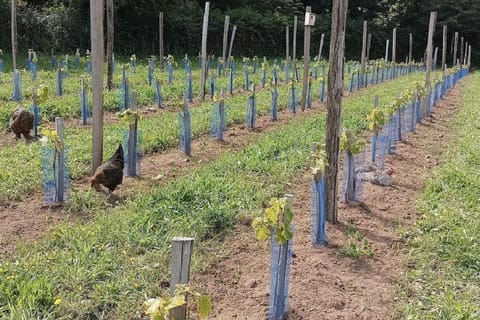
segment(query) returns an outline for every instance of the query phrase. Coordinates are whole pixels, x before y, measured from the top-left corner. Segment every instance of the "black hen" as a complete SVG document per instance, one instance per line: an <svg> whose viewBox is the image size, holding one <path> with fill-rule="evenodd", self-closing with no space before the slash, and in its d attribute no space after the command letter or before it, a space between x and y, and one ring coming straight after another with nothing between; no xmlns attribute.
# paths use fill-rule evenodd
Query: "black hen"
<svg viewBox="0 0 480 320"><path fill-rule="evenodd" d="M109 194L111 195L118 185L122 183L123 179L124 159L124 155L123 148L121 144L120 144L113 156L106 162L97 168L92 178L90 178L91 186L94 186L98 188L100 184L104 186L109 189Z"/></svg>

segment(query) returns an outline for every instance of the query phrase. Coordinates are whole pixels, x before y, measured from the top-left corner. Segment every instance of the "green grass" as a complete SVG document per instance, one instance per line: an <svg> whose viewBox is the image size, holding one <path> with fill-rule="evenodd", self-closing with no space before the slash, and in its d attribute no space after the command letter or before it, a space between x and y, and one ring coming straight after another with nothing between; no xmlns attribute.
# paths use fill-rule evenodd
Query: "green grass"
<svg viewBox="0 0 480 320"><path fill-rule="evenodd" d="M29 144L21 142L12 145L3 147L0 151L0 165L3 169L0 173L0 203L11 200L22 200L28 195L41 188L40 147L39 143ZM146 154L163 150L178 144L179 129L177 113L173 112L167 112L143 119L139 122L142 133L142 152ZM69 150L69 168L74 179L84 176L90 172L91 153L92 147L91 128L78 126L65 129L65 143ZM205 102L191 109L192 129L192 137L196 138L207 132L210 128L211 108L212 102ZM104 125L104 132L105 158L109 157L122 139L126 126L121 123L113 123ZM236 95L227 99L227 119L228 125L244 122L246 113L246 97L242 95ZM364 108L372 105L372 101L367 101L365 107L352 109L352 117L345 117L345 125L356 131L365 130L365 119L369 108ZM266 115L270 110L271 93L266 89L257 91L257 115ZM278 109L287 108L288 91L287 86L279 87ZM403 83L420 79L422 74L418 73L406 78ZM318 80L314 85L318 91ZM380 99L382 103L390 100ZM359 96L355 92L354 97ZM399 90L395 94L403 90Z"/></svg>
<svg viewBox="0 0 480 320"><path fill-rule="evenodd" d="M9 101L13 91L13 78L12 73L0 73L0 103L2 107L0 111L0 129L5 129L8 124L8 120L13 109L19 104L29 108L31 104L31 88L35 86L44 85L48 87L50 91L49 98L40 105L40 115L43 121L53 121L55 117L74 118L80 118L80 107L79 98L82 76L86 79L88 93L91 82L90 77L86 72L84 59L81 60L81 66L79 70L73 70L71 57L70 62L71 69L68 70L68 76L63 80L64 93L62 97L56 96L56 70L46 69L37 71L37 80L33 82L29 71L21 69L22 93L22 99L20 103ZM168 105L174 105L180 101L186 86L186 75L180 64L174 69L173 84L168 84L166 71L161 72L157 63L153 78L158 78L161 83L163 102ZM128 69L129 80L131 89L137 92L137 105L142 106L155 104L155 94L153 86L149 86L147 81L148 63L138 63L136 73ZM116 87L111 91L105 91L104 100L104 107L106 111L119 111L120 101L120 94L119 87L121 82L122 68L118 62L114 76L114 83ZM196 97L200 90L200 70L196 67L192 72L192 79L194 96ZM240 62L234 80L234 89L242 88L244 84L243 68ZM216 84L218 88L227 88L227 77L216 78ZM250 76L251 81L260 82L261 73L253 74L251 69Z"/></svg>
<svg viewBox="0 0 480 320"><path fill-rule="evenodd" d="M212 163L205 164L172 182L150 191L145 191L137 197L114 209L105 210L105 205L96 205L95 196L90 193L74 195L78 201L84 201L86 208L78 204L82 210L91 210L92 220L88 224L80 223L74 226L60 225L36 244L30 243L20 248L10 257L0 262L0 319L40 318L45 319L86 319L107 317L117 319L134 319L142 308L141 304L145 297L161 295L165 289L160 284L168 280L170 240L173 236L186 235L196 237L193 271L202 269L211 257L211 246L234 223L237 216L252 216L270 197L280 195L289 188L288 182L303 171L310 153L311 141L321 141L324 137L325 113L319 113L308 118L296 119L264 136L241 151L225 154ZM345 100L343 119L358 131L366 129L367 124L364 116L371 110L374 96L379 95L381 101L388 101L407 88L419 74L367 89ZM63 301L57 305L53 304L57 298Z"/></svg>
<svg viewBox="0 0 480 320"><path fill-rule="evenodd" d="M461 111L451 129L456 136L444 153L445 163L437 169L423 191L420 206L423 216L409 233L410 260L415 267L406 274L400 292L402 303L400 308L401 319L456 319L467 320L480 318L480 147L478 140L480 136L480 96L477 85L480 80L480 72L469 77L461 93Z"/></svg>

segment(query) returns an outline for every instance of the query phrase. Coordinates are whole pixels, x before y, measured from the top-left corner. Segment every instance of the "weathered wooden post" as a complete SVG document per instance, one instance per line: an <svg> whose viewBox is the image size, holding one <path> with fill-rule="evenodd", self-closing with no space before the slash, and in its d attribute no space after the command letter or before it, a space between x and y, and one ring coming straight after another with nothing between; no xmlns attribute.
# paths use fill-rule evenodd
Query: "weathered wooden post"
<svg viewBox="0 0 480 320"><path fill-rule="evenodd" d="M392 75L391 77L392 79L396 77L396 38L397 38L396 34L397 28L393 28L392 47Z"/></svg>
<svg viewBox="0 0 480 320"><path fill-rule="evenodd" d="M317 57L317 61L321 61L323 48L324 44L324 38L325 34L323 33L322 32L321 36L319 48L319 52Z"/></svg>
<svg viewBox="0 0 480 320"><path fill-rule="evenodd" d="M227 55L228 35L230 19L230 16L226 15L225 17L224 24L223 44L222 51L222 61L223 65L222 66L223 70L222 71L226 69L227 63L226 58L227 60Z"/></svg>
<svg viewBox="0 0 480 320"><path fill-rule="evenodd" d="M412 33L409 33L409 50L408 63L411 63L412 62L413 48L413 37Z"/></svg>
<svg viewBox="0 0 480 320"><path fill-rule="evenodd" d="M103 156L103 82L104 52L103 17L103 1L90 0L91 39L92 59L92 74L93 110L92 120L93 136L93 146L92 169L95 173L96 168L101 165Z"/></svg>
<svg viewBox="0 0 480 320"><path fill-rule="evenodd" d="M366 57L367 37L367 32L368 34L367 27L367 22L365 19L363 22L362 48L361 51L361 59L359 85L358 83L359 88L363 88L364 86L365 75Z"/></svg>
<svg viewBox="0 0 480 320"><path fill-rule="evenodd" d="M62 203L64 200L64 185L65 175L64 177L65 169L65 165L64 142L64 123L63 118L59 117L55 117L55 122L56 130L58 138L58 147L56 147L56 156L55 177L56 185L55 183L56 191L56 202Z"/></svg>
<svg viewBox="0 0 480 320"><path fill-rule="evenodd" d="M433 38L435 27L436 18L437 12L431 12L430 15L429 29L428 33L427 48L426 74L425 86L427 91L430 92L431 88L430 78L432 70ZM422 114L426 113L428 106L428 93L422 101Z"/></svg>
<svg viewBox="0 0 480 320"><path fill-rule="evenodd" d="M464 49L465 40L463 36L461 36L460 39L460 63L461 65L463 61Z"/></svg>
<svg viewBox="0 0 480 320"><path fill-rule="evenodd" d="M294 19L293 37L292 58L295 64L296 56L296 52L297 36L297 32L298 18L295 14Z"/></svg>
<svg viewBox="0 0 480 320"><path fill-rule="evenodd" d="M16 0L12 0L11 3L11 36L12 56L13 70L15 71L17 68L17 25L16 12L17 2Z"/></svg>
<svg viewBox="0 0 480 320"><path fill-rule="evenodd" d="M433 62L431 63L433 63L432 68L434 70L436 70L437 61L438 53L438 47L435 47L433 58Z"/></svg>
<svg viewBox="0 0 480 320"><path fill-rule="evenodd" d="M327 216L327 220L331 223L338 223L338 202L337 198L338 182L338 169L340 146L339 147L340 137L341 117L343 86L343 64L345 36L346 20L348 5L348 0L333 0L329 63L328 82L327 117L326 134L326 151L328 162L325 173L326 181L326 200L327 206L326 210Z"/></svg>
<svg viewBox="0 0 480 320"><path fill-rule="evenodd" d="M388 63L389 51L389 39L387 39L386 42L385 58L385 63Z"/></svg>
<svg viewBox="0 0 480 320"><path fill-rule="evenodd" d="M442 77L443 79L445 75L446 63L447 45L447 25L443 25L443 30L442 49Z"/></svg>
<svg viewBox="0 0 480 320"><path fill-rule="evenodd" d="M186 237L174 237L172 241L171 275L170 280L170 294L174 294L177 285L182 284L187 284L189 281L191 260L193 249L194 239ZM170 312L170 318L177 320L186 320L187 312L186 304L173 309Z"/></svg>
<svg viewBox="0 0 480 320"><path fill-rule="evenodd" d="M210 2L208 1L206 2L205 3L205 10L203 20L202 36L201 57L201 81L200 90L201 100L204 101L205 99L206 74L207 52L207 44L208 24L209 14Z"/></svg>
<svg viewBox="0 0 480 320"><path fill-rule="evenodd" d="M289 79L289 68L290 60L289 53L289 27L287 24L286 28L286 32L285 36L286 42L286 49L285 68L285 83L287 83L288 85Z"/></svg>
<svg viewBox="0 0 480 320"><path fill-rule="evenodd" d="M367 64L370 59L371 44L372 40L372 34L370 33L368 33L367 42L366 60L367 62Z"/></svg>
<svg viewBox="0 0 480 320"><path fill-rule="evenodd" d="M470 70L471 62L471 45L469 45L468 50L467 65Z"/></svg>
<svg viewBox="0 0 480 320"><path fill-rule="evenodd" d="M110 92L113 88L113 83L114 61L113 53L114 49L114 7L113 0L106 0L106 6L107 28L107 49L106 47L107 55L107 87Z"/></svg>
<svg viewBox="0 0 480 320"><path fill-rule="evenodd" d="M307 104L307 99L309 84L309 74L310 52L310 41L311 29L314 25L315 21L315 15L311 13L311 7L307 6L306 8L304 26L304 66L303 81L301 101L301 108L303 112Z"/></svg>
<svg viewBox="0 0 480 320"><path fill-rule="evenodd" d="M159 57L160 67L163 72L164 69L164 21L163 12L160 12L159 15Z"/></svg>
<svg viewBox="0 0 480 320"><path fill-rule="evenodd" d="M237 28L237 26L235 25L233 25L231 38L230 40L230 44L229 49L228 56L227 60L229 64L230 62L230 58L232 54L233 45Z"/></svg>
<svg viewBox="0 0 480 320"><path fill-rule="evenodd" d="M455 32L454 35L453 59L452 66L456 66L457 64L457 55L458 41L459 33L457 32Z"/></svg>

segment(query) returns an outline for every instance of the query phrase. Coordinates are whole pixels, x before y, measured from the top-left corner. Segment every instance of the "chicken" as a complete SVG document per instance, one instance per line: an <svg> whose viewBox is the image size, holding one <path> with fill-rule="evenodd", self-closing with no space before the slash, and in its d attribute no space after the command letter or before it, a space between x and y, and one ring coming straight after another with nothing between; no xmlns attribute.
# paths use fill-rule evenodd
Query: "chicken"
<svg viewBox="0 0 480 320"><path fill-rule="evenodd" d="M111 196L113 191L122 183L123 179L124 159L124 155L123 148L121 144L119 144L118 148L111 158L106 162L97 168L94 175L89 179L92 187L94 187L98 190L99 185L102 185L109 189L109 196Z"/></svg>
<svg viewBox="0 0 480 320"><path fill-rule="evenodd" d="M10 119L9 123L9 127L11 131L15 134L15 139L20 139L22 134L26 140L31 139L30 132L33 129L34 117L32 113L18 106L13 112Z"/></svg>

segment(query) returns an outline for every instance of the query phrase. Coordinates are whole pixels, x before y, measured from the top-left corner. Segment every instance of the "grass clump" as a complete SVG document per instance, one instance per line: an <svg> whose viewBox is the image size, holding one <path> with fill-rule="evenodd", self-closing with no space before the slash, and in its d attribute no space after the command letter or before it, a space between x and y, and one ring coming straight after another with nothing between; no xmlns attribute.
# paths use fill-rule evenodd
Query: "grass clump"
<svg viewBox="0 0 480 320"><path fill-rule="evenodd" d="M356 228L352 226L348 226L346 233L347 239L345 245L340 249L339 254L354 259L364 257L373 257L374 253L373 249L368 241Z"/></svg>
<svg viewBox="0 0 480 320"><path fill-rule="evenodd" d="M475 72L468 80L461 92L461 110L452 128L456 138L450 144L445 154L446 161L435 173L424 189L420 205L423 216L409 233L410 263L414 267L405 276L405 280L399 290L402 303L399 309L402 319L459 319L463 320L480 319L480 226L478 222L480 218L480 146L478 142L480 131L478 124L480 117L479 101L480 97L476 84L480 81L480 74Z"/></svg>

